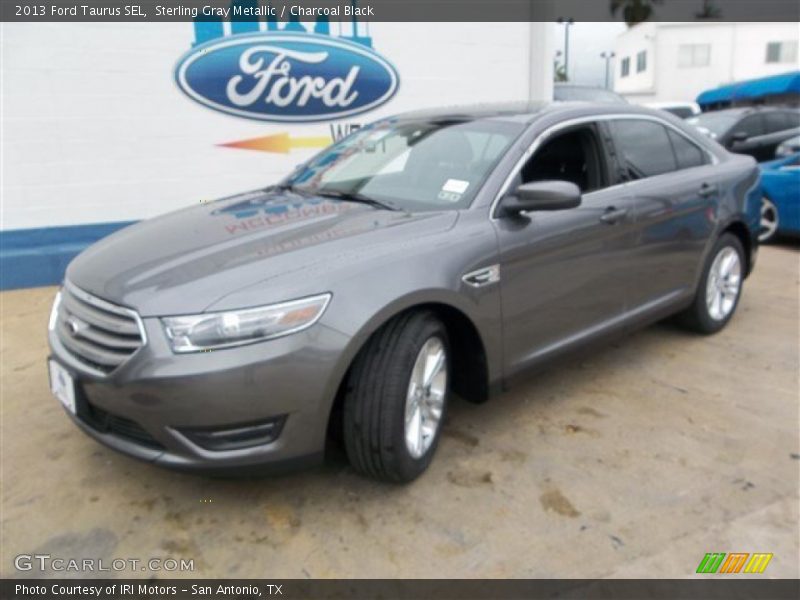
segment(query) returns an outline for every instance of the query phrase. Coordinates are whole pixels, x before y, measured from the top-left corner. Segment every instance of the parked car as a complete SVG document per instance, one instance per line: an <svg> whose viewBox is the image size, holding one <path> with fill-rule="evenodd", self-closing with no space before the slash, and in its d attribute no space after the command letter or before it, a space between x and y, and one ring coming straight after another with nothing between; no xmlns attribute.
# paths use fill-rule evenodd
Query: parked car
<svg viewBox="0 0 800 600"><path fill-rule="evenodd" d="M775 158L781 158L790 156L796 153L800 153L800 134L783 142L776 148Z"/></svg>
<svg viewBox="0 0 800 600"><path fill-rule="evenodd" d="M49 329L51 387L75 423L93 438L128 455L177 469L227 472L240 468L297 466L320 460L329 432L340 431L351 465L362 474L390 481L410 481L427 469L436 449L452 391L477 403L509 385L518 375L572 349L680 313L687 324L703 334L721 330L732 317L756 257L760 204L757 166L751 158L733 154L670 115L628 105L557 104L420 112L385 119L363 128L319 153L275 186L188 208L125 228L87 249L69 265L63 287L54 302Z"/></svg>
<svg viewBox="0 0 800 600"><path fill-rule="evenodd" d="M689 123L697 127L732 152L747 154L759 161L772 160L778 145L788 139L800 134L800 110L790 108L768 107L745 107L709 112L688 119Z"/></svg>
<svg viewBox="0 0 800 600"><path fill-rule="evenodd" d="M767 242L782 234L800 234L800 151L793 155L759 165L762 172L761 185L763 193L761 219L761 226L759 236L759 242Z"/></svg>
<svg viewBox="0 0 800 600"><path fill-rule="evenodd" d="M570 101L593 102L623 104L627 104L627 100L620 95L610 90L602 88L562 83L556 83L554 86L554 101Z"/></svg>
<svg viewBox="0 0 800 600"><path fill-rule="evenodd" d="M670 113L682 119L684 119L698 115L701 113L701 107L695 102L656 102L645 104L650 108L659 109Z"/></svg>

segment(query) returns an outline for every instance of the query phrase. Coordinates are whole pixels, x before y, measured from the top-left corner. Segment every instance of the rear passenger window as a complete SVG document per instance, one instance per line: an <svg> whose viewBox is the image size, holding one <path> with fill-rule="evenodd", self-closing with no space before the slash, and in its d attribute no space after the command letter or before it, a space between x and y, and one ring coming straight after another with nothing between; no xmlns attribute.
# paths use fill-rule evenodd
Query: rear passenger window
<svg viewBox="0 0 800 600"><path fill-rule="evenodd" d="M634 180L657 175L675 170L677 166L669 136L665 127L657 123L645 120L633 119L629 120L614 120L609 123L617 147L620 160L627 179Z"/></svg>
<svg viewBox="0 0 800 600"><path fill-rule="evenodd" d="M668 134L676 159L678 169L685 169L704 165L708 162L706 153L699 147L683 136L672 130L668 130Z"/></svg>

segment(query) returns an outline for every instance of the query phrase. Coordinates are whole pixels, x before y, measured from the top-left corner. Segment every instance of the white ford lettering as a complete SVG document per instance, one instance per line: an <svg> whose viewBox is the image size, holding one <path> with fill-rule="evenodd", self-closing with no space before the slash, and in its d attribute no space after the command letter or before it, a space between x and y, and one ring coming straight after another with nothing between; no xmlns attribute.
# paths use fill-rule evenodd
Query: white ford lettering
<svg viewBox="0 0 800 600"><path fill-rule="evenodd" d="M307 75L297 78L291 76L292 60L308 64L317 64L325 61L328 57L328 52L300 52L268 45L260 45L247 49L240 57L239 66L243 74L235 75L228 81L226 92L229 100L237 106L244 107L250 106L263 97L264 103L284 107L294 104L305 107L311 97L319 99L328 107L348 107L358 96L358 91L351 91L359 72L359 67L352 66L345 78L335 77L328 80L319 76L312 77ZM264 54L275 54L273 58L265 68ZM252 87L247 90L248 82ZM271 88L266 92L271 82Z"/></svg>

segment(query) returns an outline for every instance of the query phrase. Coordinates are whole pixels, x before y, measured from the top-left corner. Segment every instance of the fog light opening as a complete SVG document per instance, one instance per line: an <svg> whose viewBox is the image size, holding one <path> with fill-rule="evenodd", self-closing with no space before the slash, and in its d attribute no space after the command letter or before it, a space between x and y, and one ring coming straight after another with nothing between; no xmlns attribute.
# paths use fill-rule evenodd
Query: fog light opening
<svg viewBox="0 0 800 600"><path fill-rule="evenodd" d="M243 449L268 444L275 441L280 435L286 416L282 415L266 421L225 427L181 429L180 432L195 444L207 450L214 451L222 451Z"/></svg>

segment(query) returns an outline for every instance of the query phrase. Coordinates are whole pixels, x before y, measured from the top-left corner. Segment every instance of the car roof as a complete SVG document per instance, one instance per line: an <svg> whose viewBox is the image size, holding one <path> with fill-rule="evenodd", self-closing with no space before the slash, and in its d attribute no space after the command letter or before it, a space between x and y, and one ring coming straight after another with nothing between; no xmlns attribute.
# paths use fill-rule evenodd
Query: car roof
<svg viewBox="0 0 800 600"><path fill-rule="evenodd" d="M568 87L571 88L585 89L589 90L596 89L601 89L607 91L612 91L610 90L605 90L605 88L599 88L595 86L576 84L565 82L555 82L554 85L555 87L564 88Z"/></svg>
<svg viewBox="0 0 800 600"><path fill-rule="evenodd" d="M693 101L661 101L657 102L649 102L644 105L652 108L675 107L700 107L697 103Z"/></svg>
<svg viewBox="0 0 800 600"><path fill-rule="evenodd" d="M399 114L394 117L403 120L464 120L469 121L496 118L525 122L529 121L547 107L549 103L513 102L507 103L491 103L467 105L456 105L437 108L422 109Z"/></svg>
<svg viewBox="0 0 800 600"><path fill-rule="evenodd" d="M742 107L736 107L718 110L707 111L702 114L721 114L735 116L742 116L758 112L783 111L797 111L796 108L788 106L746 106Z"/></svg>
<svg viewBox="0 0 800 600"><path fill-rule="evenodd" d="M627 104L596 102L564 101L555 101L551 102L526 102L494 103L452 106L419 110L402 113L389 118L403 121L426 120L459 121L498 120L525 123L530 123L545 115L568 114L572 117L613 114L642 114L663 116L661 112L645 107Z"/></svg>

